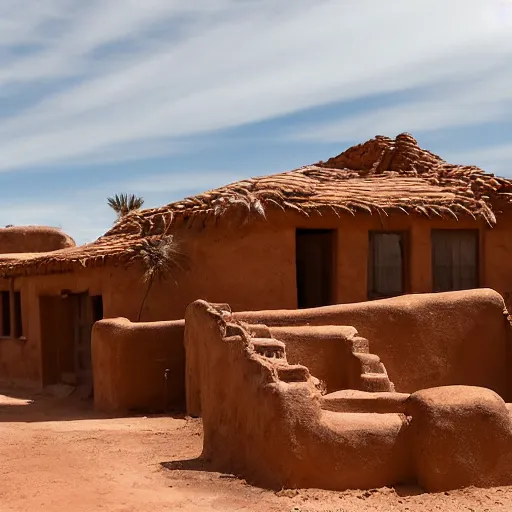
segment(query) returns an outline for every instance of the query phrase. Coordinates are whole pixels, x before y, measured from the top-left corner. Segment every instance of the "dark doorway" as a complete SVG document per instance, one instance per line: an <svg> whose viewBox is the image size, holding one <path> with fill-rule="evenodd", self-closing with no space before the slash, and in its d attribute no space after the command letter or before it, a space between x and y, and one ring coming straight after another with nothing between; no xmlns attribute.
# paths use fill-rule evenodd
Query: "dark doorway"
<svg viewBox="0 0 512 512"><path fill-rule="evenodd" d="M331 304L333 297L334 246L335 230L308 230L298 229L296 233L296 268L297 290L298 308L312 308Z"/></svg>
<svg viewBox="0 0 512 512"><path fill-rule="evenodd" d="M431 242L432 246L432 264L433 292L440 292L479 288L479 230L446 230L432 230Z"/></svg>
<svg viewBox="0 0 512 512"><path fill-rule="evenodd" d="M404 233L398 232L369 232L369 239L368 268L368 299L370 300L386 298L398 296L404 294L405 284L405 238Z"/></svg>
<svg viewBox="0 0 512 512"><path fill-rule="evenodd" d="M62 383L78 386L83 396L92 397L93 386L91 350L91 337L92 327L95 322L103 318L103 303L101 295L91 296L87 292L78 294L64 293L59 296L40 296L40 305L43 369L43 385Z"/></svg>
<svg viewBox="0 0 512 512"><path fill-rule="evenodd" d="M39 296L42 363L42 376L43 386L62 383L74 385L76 380L75 376L74 349L74 314L72 300L59 296Z"/></svg>

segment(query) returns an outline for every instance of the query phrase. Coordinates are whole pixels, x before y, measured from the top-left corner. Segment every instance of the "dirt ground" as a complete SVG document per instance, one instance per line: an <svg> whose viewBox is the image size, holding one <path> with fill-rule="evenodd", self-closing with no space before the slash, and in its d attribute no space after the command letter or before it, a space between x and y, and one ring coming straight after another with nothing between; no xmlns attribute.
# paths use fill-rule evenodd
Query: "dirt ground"
<svg viewBox="0 0 512 512"><path fill-rule="evenodd" d="M176 416L109 418L94 413L90 404L72 395L66 398L0 386L0 512L53 511L91 512L96 511L121 512L154 512L176 510L199 511L326 511L349 512L372 511L512 511L512 488L474 489L431 495L423 494L417 489L410 488L339 492L308 490L274 492L253 487L231 476L208 471L198 458L201 452L202 432L200 420Z"/></svg>

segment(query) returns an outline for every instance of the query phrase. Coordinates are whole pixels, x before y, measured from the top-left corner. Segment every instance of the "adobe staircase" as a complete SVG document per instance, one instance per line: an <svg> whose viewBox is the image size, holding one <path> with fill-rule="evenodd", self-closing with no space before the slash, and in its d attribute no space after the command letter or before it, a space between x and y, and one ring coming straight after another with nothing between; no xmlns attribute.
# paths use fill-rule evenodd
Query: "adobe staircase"
<svg viewBox="0 0 512 512"><path fill-rule="evenodd" d="M395 392L394 385L389 379L384 365L376 354L369 353L369 341L365 338L356 335L351 340L352 344L351 349L352 354L356 361L358 372L355 372L354 382L352 382L351 388L369 392Z"/></svg>
<svg viewBox="0 0 512 512"><path fill-rule="evenodd" d="M272 359L279 379L284 382L306 382L311 376L307 367L300 365L293 365L289 364L286 358L284 343L271 337L270 332L266 326L262 325L252 325L250 326L244 325L245 328L249 327L248 330L252 336L260 336L251 338L250 343L254 351L261 356ZM239 325L228 323L224 340L228 342L244 334L242 329Z"/></svg>
<svg viewBox="0 0 512 512"><path fill-rule="evenodd" d="M369 341L358 335L354 328L354 335L348 339L350 352L353 358L353 362L349 378L349 388L365 392L394 392L394 385L389 379L385 368L379 357L369 352ZM280 360L275 362L279 378L283 381L288 382L306 381L310 377L308 367L300 365L289 365L286 358L285 343L273 338L269 328L263 325L243 325L252 334L251 343L255 352L264 357ZM324 326L317 326L320 331Z"/></svg>

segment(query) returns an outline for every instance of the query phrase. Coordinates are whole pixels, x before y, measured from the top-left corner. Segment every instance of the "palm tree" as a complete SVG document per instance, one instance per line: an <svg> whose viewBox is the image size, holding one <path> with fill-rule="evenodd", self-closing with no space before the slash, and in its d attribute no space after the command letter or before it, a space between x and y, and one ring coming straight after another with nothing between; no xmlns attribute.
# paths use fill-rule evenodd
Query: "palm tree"
<svg viewBox="0 0 512 512"><path fill-rule="evenodd" d="M107 198L108 205L116 212L118 221L120 219L132 211L140 209L144 203L144 199L142 197L136 196L133 194L123 194L117 195Z"/></svg>
<svg viewBox="0 0 512 512"><path fill-rule="evenodd" d="M176 240L173 235L167 235L156 239L145 241L145 247L140 251L140 255L144 270L142 278L143 282L147 284L146 292L141 303L137 321L140 321L145 303L155 280L163 281L173 276L176 269L185 269L188 263L188 259L180 250L180 245Z"/></svg>

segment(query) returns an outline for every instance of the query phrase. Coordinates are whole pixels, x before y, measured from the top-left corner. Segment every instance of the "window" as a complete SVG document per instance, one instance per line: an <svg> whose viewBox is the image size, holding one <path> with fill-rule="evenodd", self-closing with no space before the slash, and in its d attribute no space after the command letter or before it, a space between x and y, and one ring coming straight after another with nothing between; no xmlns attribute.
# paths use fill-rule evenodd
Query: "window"
<svg viewBox="0 0 512 512"><path fill-rule="evenodd" d="M2 291L0 296L1 298L1 315L0 336L6 337L10 336L11 332L10 302L10 293L7 291Z"/></svg>
<svg viewBox="0 0 512 512"><path fill-rule="evenodd" d="M451 291L477 288L479 284L478 258L479 236L478 230L448 230L432 230L431 240L432 246L432 258L433 292Z"/></svg>
<svg viewBox="0 0 512 512"><path fill-rule="evenodd" d="M21 296L20 292L1 291L0 294L0 299L1 303L0 308L0 312L1 316L0 321L0 336L5 337L11 337L18 338L22 336L22 319ZM11 322L14 318L14 324Z"/></svg>
<svg viewBox="0 0 512 512"><path fill-rule="evenodd" d="M369 232L368 282L368 297L370 300L397 296L404 293L404 277L405 273L404 254L404 234L399 232Z"/></svg>
<svg viewBox="0 0 512 512"><path fill-rule="evenodd" d="M95 322L103 319L103 302L101 294L96 296L91 296L92 303L93 317L93 321Z"/></svg>

